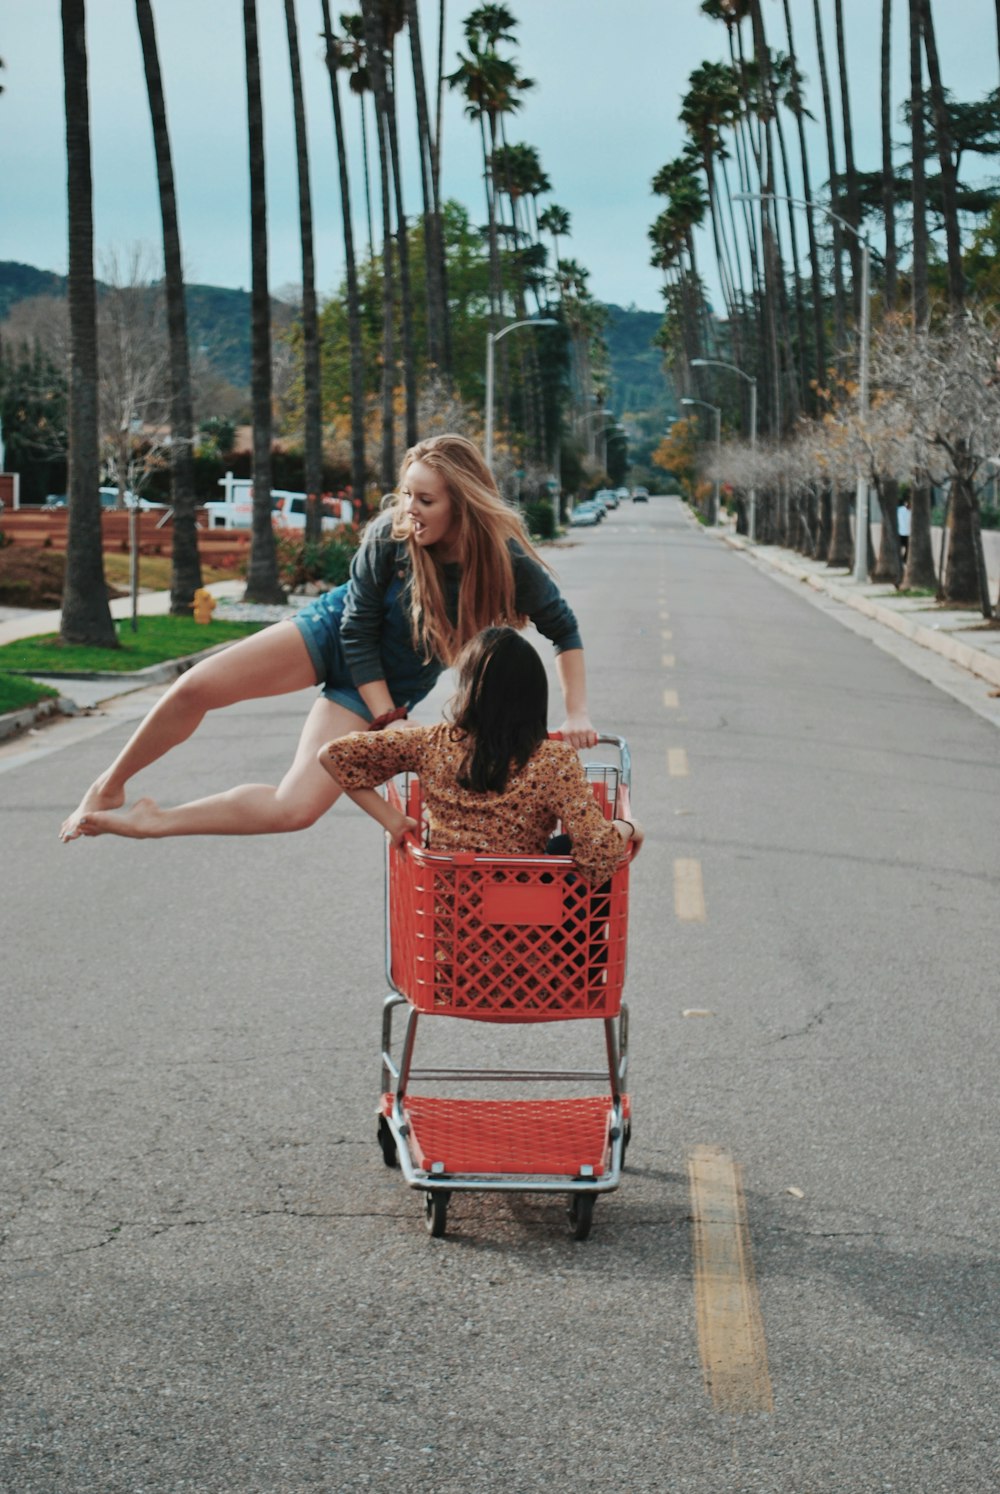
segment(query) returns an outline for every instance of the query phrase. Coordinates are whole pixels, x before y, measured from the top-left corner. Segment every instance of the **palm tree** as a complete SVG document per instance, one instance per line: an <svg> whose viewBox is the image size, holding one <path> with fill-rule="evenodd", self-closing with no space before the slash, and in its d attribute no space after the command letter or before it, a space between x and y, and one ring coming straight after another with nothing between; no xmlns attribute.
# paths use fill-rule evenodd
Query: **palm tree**
<svg viewBox="0 0 1000 1494"><path fill-rule="evenodd" d="M414 75L418 146L424 214L424 235L428 354L431 364L447 377L450 372L449 338L446 331L447 303L444 254L439 201L434 168L434 142L431 135L422 53L417 0L406 0L407 21L411 45L412 70Z"/></svg>
<svg viewBox="0 0 1000 1494"><path fill-rule="evenodd" d="M459 54L459 66L447 79L450 86L461 89L467 101L466 114L480 123L488 220L488 234L491 274L492 321L496 326L502 309L502 281L497 233L496 188L490 164L498 148L501 116L520 108L520 95L534 86L533 80L521 77L514 61L500 57L495 49L498 41L512 41L513 17L504 6L482 6L466 19L465 28L469 51L468 55Z"/></svg>
<svg viewBox="0 0 1000 1494"><path fill-rule="evenodd" d="M925 145L925 112L922 65L922 0L908 0L909 18L910 102L912 168L912 216L913 224L912 311L914 333L919 336L926 331L929 312L928 285L928 253L926 219ZM937 581L931 538L931 487L926 471L914 474L911 492L911 533L902 585L907 589L927 589L936 587Z"/></svg>
<svg viewBox="0 0 1000 1494"><path fill-rule="evenodd" d="M816 376L821 385L825 383L826 365L823 296L813 201L808 153L806 145L804 119L810 117L803 104L801 86L803 79L798 67L793 35L790 0L783 0L790 68L790 85L786 101L796 121L804 196L808 209L806 214L809 249Z"/></svg>
<svg viewBox="0 0 1000 1494"><path fill-rule="evenodd" d="M391 157L387 134L387 112L384 58L380 35L380 18L371 0L363 0L362 11L368 67L375 96L375 115L378 129L383 243L382 294L383 333L381 380L382 428L380 480L383 490L390 491L395 481L395 440L394 417L395 351L394 314L395 306L391 194L390 189Z"/></svg>
<svg viewBox="0 0 1000 1494"><path fill-rule="evenodd" d="M291 73L295 136L303 283L302 292L303 381L304 385L304 473L307 496L306 511L306 539L319 542L322 532L322 499L323 475L320 344L316 296L311 196L306 128L295 6L295 0L285 0L285 14Z"/></svg>
<svg viewBox="0 0 1000 1494"><path fill-rule="evenodd" d="M68 294L70 329L70 376L68 477L69 525L60 635L64 642L112 648L119 646L108 603L104 578L99 493L98 385L95 284L93 270L93 230L88 78L84 0L61 0L68 180Z"/></svg>
<svg viewBox="0 0 1000 1494"><path fill-rule="evenodd" d="M921 24L928 71L928 89L934 120L934 131L940 166L948 271L948 299L953 310L960 310L964 299L964 280L957 199L957 170L951 140L948 108L940 71L930 0L922 0Z"/></svg>
<svg viewBox="0 0 1000 1494"><path fill-rule="evenodd" d="M151 0L135 0L152 124L163 238L165 292L169 346L171 398L171 495L173 514L171 612L182 616L192 613L194 593L201 587L202 577L195 519L197 500L195 491L193 453L194 427L184 279L171 151Z"/></svg>
<svg viewBox="0 0 1000 1494"><path fill-rule="evenodd" d="M835 0L835 25L842 112L845 160L843 217L856 231L860 225L860 208L857 173L854 155L843 8L843 0ZM855 233L848 236L847 247L852 269L852 292L856 318L860 318L860 272L861 262L860 243Z"/></svg>
<svg viewBox="0 0 1000 1494"><path fill-rule="evenodd" d="M270 302L268 284L267 237L263 121L257 29L256 0L243 0L243 11L247 85L251 227L252 324L251 393L253 416L253 506L251 543L245 600L264 604L285 601L278 574L276 546L272 521L272 410Z"/></svg>
<svg viewBox="0 0 1000 1494"><path fill-rule="evenodd" d="M569 236L571 231L571 219L568 211L554 204L550 204L538 218L538 227L542 230L551 234L553 241L553 271L559 260L559 239L563 236Z"/></svg>
<svg viewBox="0 0 1000 1494"><path fill-rule="evenodd" d="M363 504L366 481L365 440L365 408L364 365L359 292L354 245L346 148L339 92L338 72L347 57L342 42L334 36L331 23L329 0L322 0L322 6L326 63L329 75L337 150L344 242L350 356L352 479L354 497L359 504Z"/></svg>
<svg viewBox="0 0 1000 1494"><path fill-rule="evenodd" d="M399 266L402 373L404 386L406 441L408 447L418 440L417 409L417 373L413 318L413 301L410 272L408 231L403 199L403 176L398 139L395 84L394 39L404 24L403 0L363 0L362 9L366 19L366 37L369 16L374 25L377 42L368 41L368 49L376 90L376 106L383 111L383 124L389 152L389 174L394 196L396 219L396 244Z"/></svg>
<svg viewBox="0 0 1000 1494"><path fill-rule="evenodd" d="M882 193L884 223L885 227L884 296L886 306L891 312L895 307L897 296L897 255L895 226L895 184L892 157L891 116L891 88L890 81L892 0L882 0L881 43L881 81Z"/></svg>
<svg viewBox="0 0 1000 1494"><path fill-rule="evenodd" d="M374 256L374 236L371 185L370 156L365 98L372 88L364 36L364 19L359 13L340 13L342 38L337 40L337 66L349 68L349 89L359 99L368 239L368 256L371 261ZM332 29L326 24L329 20L328 5L324 5L325 35L333 36ZM329 41L327 47L327 59L329 67Z"/></svg>

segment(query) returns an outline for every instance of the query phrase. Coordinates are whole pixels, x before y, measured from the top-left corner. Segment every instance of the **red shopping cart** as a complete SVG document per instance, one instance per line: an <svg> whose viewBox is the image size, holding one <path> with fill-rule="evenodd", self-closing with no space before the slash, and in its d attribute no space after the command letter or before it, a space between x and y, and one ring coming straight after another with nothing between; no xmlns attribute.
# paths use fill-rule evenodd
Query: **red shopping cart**
<svg viewBox="0 0 1000 1494"><path fill-rule="evenodd" d="M581 1241L589 1235L596 1197L618 1187L631 1127L627 1092L628 1010L621 997L625 978L629 864L626 859L606 885L591 887L577 874L569 856L493 856L435 853L408 836L401 849L387 848L386 907L386 970L391 990L384 1003L382 1033L382 1090L377 1136L387 1166L399 1166L408 1185L424 1192L426 1226L434 1237L445 1233L449 1200L455 1191L567 1192L572 1233ZM419 1021L424 1015L506 1025L589 1020L603 1023L605 1066L587 1069L416 1067L414 1057ZM616 762L584 765L594 793L608 818L629 815L630 755L623 738L602 736L597 746L614 748ZM587 1085L589 1093L542 1099L427 1092L424 1085L472 1088L499 1082L509 1089L539 1083ZM388 793L411 816L421 822L420 782L410 775L389 785ZM398 1059L393 1056L393 1018L400 1006L408 1009Z"/></svg>

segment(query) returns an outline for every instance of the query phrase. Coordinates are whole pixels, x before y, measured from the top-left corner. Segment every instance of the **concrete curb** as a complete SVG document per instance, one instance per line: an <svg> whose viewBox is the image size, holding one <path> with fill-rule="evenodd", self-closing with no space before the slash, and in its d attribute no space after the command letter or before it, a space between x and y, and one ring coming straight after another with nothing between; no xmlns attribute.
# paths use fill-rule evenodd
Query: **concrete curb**
<svg viewBox="0 0 1000 1494"><path fill-rule="evenodd" d="M728 534L719 534L723 542L761 564L808 585L838 602L860 612L879 624L887 627L916 644L938 654L965 669L995 687L1000 687L1000 660L943 632L922 625L869 597L852 592L831 579L817 574L792 561L763 553L741 537Z"/></svg>
<svg viewBox="0 0 1000 1494"><path fill-rule="evenodd" d="M70 700L61 696L56 698L50 697L20 710L0 714L0 742L10 739L31 729L39 723L56 716L79 714L79 708Z"/></svg>
<svg viewBox="0 0 1000 1494"><path fill-rule="evenodd" d="M228 640L187 656L162 662L133 673L97 672L93 673L52 673L41 676L22 670L8 672L19 676L49 680L70 680L104 681L119 688L109 689L108 696L126 694L175 679L201 660L230 647L233 640ZM66 696L47 698L21 710L0 714L0 741L8 740L57 715L73 716L84 714L99 707L82 707Z"/></svg>

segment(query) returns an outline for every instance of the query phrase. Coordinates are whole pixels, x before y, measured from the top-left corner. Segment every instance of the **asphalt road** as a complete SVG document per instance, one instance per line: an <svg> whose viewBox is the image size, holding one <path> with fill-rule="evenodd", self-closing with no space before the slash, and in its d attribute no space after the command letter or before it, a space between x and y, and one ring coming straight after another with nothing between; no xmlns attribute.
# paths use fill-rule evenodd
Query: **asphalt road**
<svg viewBox="0 0 1000 1494"><path fill-rule="evenodd" d="M998 1485L997 926L1000 734L987 721L694 527L672 499L623 508L552 555L586 636L594 717L632 743L635 805L649 836L633 877L629 977L634 1135L622 1188L600 1201L589 1242L570 1239L563 1197L455 1197L444 1241L426 1236L419 1201L383 1163L374 1141L383 927L380 837L350 805L304 834L274 839L58 843L59 821L124 736L140 699L119 700L108 719L60 725L0 754L4 865L0 1146L3 1394L0 1487L15 1494L295 1494L301 1490L476 1494L614 1490L707 1494L986 1494ZM139 787L170 803L247 779L272 782L288 761L309 697L293 696L227 711L147 775ZM527 1035L559 1060L585 1041L582 1024ZM734 1189L704 1203L704 1159L717 1160ZM469 1041L507 1061L514 1034L487 1027ZM466 1038L445 1023L441 1052Z"/></svg>

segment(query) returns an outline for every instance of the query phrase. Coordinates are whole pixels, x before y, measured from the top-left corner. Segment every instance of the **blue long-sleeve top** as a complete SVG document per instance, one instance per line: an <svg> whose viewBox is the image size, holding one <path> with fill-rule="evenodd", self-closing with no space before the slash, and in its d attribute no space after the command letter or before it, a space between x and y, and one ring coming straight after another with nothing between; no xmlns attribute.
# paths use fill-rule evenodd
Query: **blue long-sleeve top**
<svg viewBox="0 0 1000 1494"><path fill-rule="evenodd" d="M426 662L413 645L408 597L412 569L407 542L394 540L391 535L392 514L388 510L370 522L354 558L344 598L339 631L344 655L355 687L377 680L417 680L429 690L444 666L437 658ZM529 617L537 629L553 643L557 653L583 647L576 619L551 575L513 539L509 544L514 569L516 613ZM447 563L443 568L446 609L452 623L457 622L461 566Z"/></svg>

